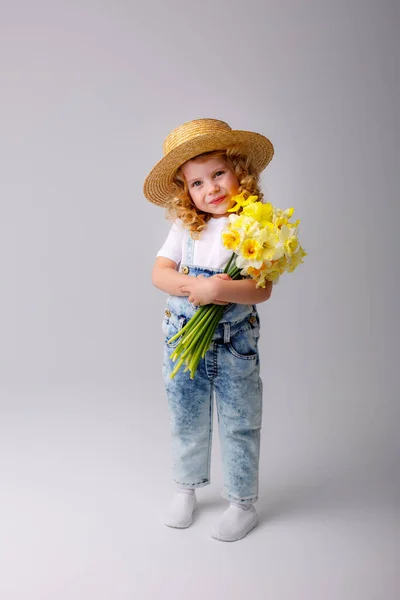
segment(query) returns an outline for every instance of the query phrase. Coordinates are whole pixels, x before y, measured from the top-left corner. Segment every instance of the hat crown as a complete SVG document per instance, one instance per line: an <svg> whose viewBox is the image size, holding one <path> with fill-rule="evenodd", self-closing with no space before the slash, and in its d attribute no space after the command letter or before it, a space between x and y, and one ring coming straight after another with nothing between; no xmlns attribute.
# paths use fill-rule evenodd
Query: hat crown
<svg viewBox="0 0 400 600"><path fill-rule="evenodd" d="M164 142L163 148L165 156L180 145L196 137L204 135L230 131L233 130L226 122L214 119L210 119L201 119L195 120L185 123L174 130L167 136Z"/></svg>

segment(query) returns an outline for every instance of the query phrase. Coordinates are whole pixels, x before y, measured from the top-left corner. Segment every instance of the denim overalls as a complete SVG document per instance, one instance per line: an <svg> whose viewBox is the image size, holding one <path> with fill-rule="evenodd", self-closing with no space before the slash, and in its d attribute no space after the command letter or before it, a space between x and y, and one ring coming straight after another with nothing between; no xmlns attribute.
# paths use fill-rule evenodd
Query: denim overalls
<svg viewBox="0 0 400 600"><path fill-rule="evenodd" d="M173 477L176 483L182 488L198 488L210 483L210 468L213 410L213 392L215 391L222 459L223 485L222 495L229 500L240 502L256 501L258 496L258 479L261 423L262 417L262 383L259 373L258 339L259 335L259 318L255 306L236 304L227 305L205 357L200 362L193 380L182 367L172 380L170 375L175 363L169 358L179 339L169 345L168 341L191 317L197 309L189 302L187 297L169 296L167 300L163 328L165 334L163 374L169 407L172 438ZM203 268L193 265L194 240L187 234L187 263L181 266L181 272L194 276L200 275L211 276L222 271L217 269Z"/></svg>

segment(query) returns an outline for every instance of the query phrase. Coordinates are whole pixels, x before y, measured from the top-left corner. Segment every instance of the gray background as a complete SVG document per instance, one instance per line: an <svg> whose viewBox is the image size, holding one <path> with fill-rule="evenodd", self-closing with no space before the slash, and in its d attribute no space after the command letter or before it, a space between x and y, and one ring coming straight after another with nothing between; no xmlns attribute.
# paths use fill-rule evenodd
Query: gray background
<svg viewBox="0 0 400 600"><path fill-rule="evenodd" d="M360 0L314 1L174 1L17 1L0 4L1 113L0 118L0 261L1 265L0 328L0 596L6 600L112 600L163 598L226 598L395 600L399 590L398 467L398 390L399 326L396 281L398 277L398 48L399 11L397 2ZM277 285L270 300L259 308L262 320L261 355L265 394L261 468L260 527L238 544L223 544L209 538L210 527L223 510L218 443L214 445L212 484L197 494L201 504L194 526L185 532L164 528L160 516L171 495L168 419L161 379L163 294L152 287L149 273L169 227L162 210L148 203L141 193L144 176L161 156L163 138L180 123L198 117L220 118L237 128L261 131L273 140L276 155L263 176L264 193L278 207L294 206L301 221L302 242L309 254L304 265Z"/></svg>

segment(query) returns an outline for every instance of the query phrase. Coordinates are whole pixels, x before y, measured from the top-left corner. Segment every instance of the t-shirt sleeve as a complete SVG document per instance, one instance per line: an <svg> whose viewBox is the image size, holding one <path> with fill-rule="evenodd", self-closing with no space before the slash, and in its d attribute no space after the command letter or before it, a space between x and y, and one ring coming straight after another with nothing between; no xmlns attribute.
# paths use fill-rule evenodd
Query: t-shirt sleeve
<svg viewBox="0 0 400 600"><path fill-rule="evenodd" d="M182 253L183 243L185 231L182 221L178 218L173 224L167 237L163 245L157 253L157 257L161 256L162 257L168 258L173 261L178 265L182 262Z"/></svg>

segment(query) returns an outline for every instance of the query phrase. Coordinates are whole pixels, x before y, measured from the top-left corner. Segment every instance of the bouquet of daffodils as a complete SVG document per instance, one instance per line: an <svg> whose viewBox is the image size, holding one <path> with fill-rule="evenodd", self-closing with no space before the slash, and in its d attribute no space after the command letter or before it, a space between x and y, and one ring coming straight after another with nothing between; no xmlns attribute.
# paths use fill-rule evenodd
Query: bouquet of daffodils
<svg viewBox="0 0 400 600"><path fill-rule="evenodd" d="M268 203L259 201L257 196L245 197L245 192L234 197L235 205L227 211L233 214L229 215L227 227L222 233L222 243L227 248L233 250L233 254L224 271L230 275L231 279L250 277L256 281L258 287L264 287L269 280L276 284L283 272L293 272L307 254L298 241L298 226L300 221L290 222L294 209L281 210ZM171 355L171 359L177 362L171 374L172 379L184 364L185 371L190 370L190 379L193 379L200 360L204 358L224 310L225 306L212 304L200 307L184 327L170 339L169 344L180 337L182 338Z"/></svg>

